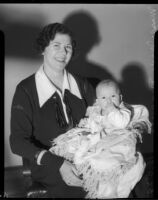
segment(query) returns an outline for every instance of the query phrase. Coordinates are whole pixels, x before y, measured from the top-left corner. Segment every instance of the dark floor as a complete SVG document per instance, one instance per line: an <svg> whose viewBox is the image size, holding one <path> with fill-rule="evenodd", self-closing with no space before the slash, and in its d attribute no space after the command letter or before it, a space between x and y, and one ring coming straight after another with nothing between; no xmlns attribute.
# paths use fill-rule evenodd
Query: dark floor
<svg viewBox="0 0 158 200"><path fill-rule="evenodd" d="M25 198L26 196L26 189L25 180L22 173L22 167L20 166L16 166L14 167L5 167L4 178L4 188L5 196L11 198Z"/></svg>

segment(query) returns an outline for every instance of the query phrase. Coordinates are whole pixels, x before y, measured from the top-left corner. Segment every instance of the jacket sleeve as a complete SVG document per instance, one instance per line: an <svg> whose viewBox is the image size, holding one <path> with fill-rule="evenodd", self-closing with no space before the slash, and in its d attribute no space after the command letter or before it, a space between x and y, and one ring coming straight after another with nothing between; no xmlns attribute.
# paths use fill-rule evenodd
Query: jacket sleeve
<svg viewBox="0 0 158 200"><path fill-rule="evenodd" d="M32 110L31 103L29 97L27 93L22 86L18 85L15 92L12 103L11 110L11 125L10 144L12 152L20 156L25 157L31 160L34 160L34 156L40 149L36 147L32 142L31 144L31 137L33 128L32 121Z"/></svg>
<svg viewBox="0 0 158 200"><path fill-rule="evenodd" d="M35 162L35 156L39 151L44 150L35 146L31 140L33 129L33 125L32 121L33 117L33 111L31 102L31 98L29 94L26 89L25 89L20 85L18 85L15 92L13 99L11 110L11 125L10 144L12 152L20 156L27 158L31 161ZM49 165L52 163L58 167L60 167L63 162L63 159L57 156L53 155L54 154L49 155L49 151L47 154L44 154L45 159L43 159L43 164ZM45 158L49 157L49 159Z"/></svg>
<svg viewBox="0 0 158 200"><path fill-rule="evenodd" d="M131 114L130 110L126 109L127 108L124 108L120 109L115 109L111 112L109 113L107 117L108 119L108 120L113 127L118 128L124 128L129 124L131 116Z"/></svg>

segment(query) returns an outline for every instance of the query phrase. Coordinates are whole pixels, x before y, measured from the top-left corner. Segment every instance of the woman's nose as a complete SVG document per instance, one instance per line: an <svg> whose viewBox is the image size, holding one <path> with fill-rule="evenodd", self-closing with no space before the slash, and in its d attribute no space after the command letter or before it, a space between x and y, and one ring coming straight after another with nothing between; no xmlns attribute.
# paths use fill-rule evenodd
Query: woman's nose
<svg viewBox="0 0 158 200"><path fill-rule="evenodd" d="M67 54L67 51L65 46L63 46L62 48L61 46L60 52L64 53L62 54Z"/></svg>

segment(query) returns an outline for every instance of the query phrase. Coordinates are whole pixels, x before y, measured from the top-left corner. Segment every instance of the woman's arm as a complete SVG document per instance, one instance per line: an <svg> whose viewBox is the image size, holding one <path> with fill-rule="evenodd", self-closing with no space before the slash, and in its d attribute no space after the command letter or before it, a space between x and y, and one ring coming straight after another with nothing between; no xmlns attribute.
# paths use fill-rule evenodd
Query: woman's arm
<svg viewBox="0 0 158 200"><path fill-rule="evenodd" d="M134 111L134 115L133 117L130 125L135 129L137 129L141 134L146 132L147 133L151 133L151 129L152 125L150 121L149 120L149 112L147 108L143 105L133 105Z"/></svg>
<svg viewBox="0 0 158 200"><path fill-rule="evenodd" d="M32 110L30 101L28 96L24 88L19 85L18 85L15 92L12 103L11 112L11 125L10 144L12 152L19 155L20 156L28 158L30 160L34 160L34 157L35 155L40 149L37 147L32 143L31 142L31 137L33 129L32 120Z"/></svg>
<svg viewBox="0 0 158 200"><path fill-rule="evenodd" d="M33 132L33 111L30 97L26 89L20 85L18 85L15 92L13 99L11 110L11 125L10 144L12 152L20 156L27 158L31 161L36 162L37 164L42 164L47 165L55 163L56 166L60 167L63 162L63 159L54 155L50 152L49 151L45 151L42 156L40 156L40 161L37 156L42 155L39 153L45 150L38 147L33 143L31 139Z"/></svg>

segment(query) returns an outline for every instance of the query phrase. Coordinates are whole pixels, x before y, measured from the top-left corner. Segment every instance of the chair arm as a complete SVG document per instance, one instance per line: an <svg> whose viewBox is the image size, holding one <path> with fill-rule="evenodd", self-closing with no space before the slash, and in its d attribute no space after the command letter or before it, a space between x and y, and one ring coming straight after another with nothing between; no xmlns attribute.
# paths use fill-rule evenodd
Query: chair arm
<svg viewBox="0 0 158 200"><path fill-rule="evenodd" d="M147 188L146 193L147 197L151 198L149 197L153 198L153 192L154 194L153 187L153 155L148 154L150 155L145 155L144 158L146 162L147 166L146 164L146 168L144 173L144 177L146 184Z"/></svg>
<svg viewBox="0 0 158 200"><path fill-rule="evenodd" d="M140 181L141 182L138 182L133 191L135 199L136 198L153 198L154 194L153 183L153 154L151 153L144 153L143 156L146 163L146 167L142 178Z"/></svg>
<svg viewBox="0 0 158 200"><path fill-rule="evenodd" d="M37 182L32 179L30 167L29 160L23 158L23 168L22 173L25 179L26 193L26 197L29 198L47 198L47 190L41 183Z"/></svg>
<svg viewBox="0 0 158 200"><path fill-rule="evenodd" d="M33 182L31 186L30 185L27 191L27 198L46 198L48 197L48 193L46 188L41 184L37 182Z"/></svg>

